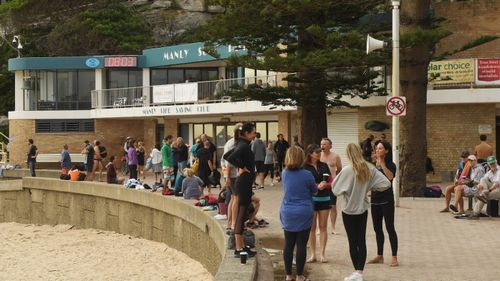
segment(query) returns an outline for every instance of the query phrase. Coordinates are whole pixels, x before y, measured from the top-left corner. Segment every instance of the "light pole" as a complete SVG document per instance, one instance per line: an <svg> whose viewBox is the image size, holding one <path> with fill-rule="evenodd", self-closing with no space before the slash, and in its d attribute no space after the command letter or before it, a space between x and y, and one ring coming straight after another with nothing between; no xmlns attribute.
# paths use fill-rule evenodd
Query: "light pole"
<svg viewBox="0 0 500 281"><path fill-rule="evenodd" d="M392 12L392 78L392 97L398 97L400 94L400 58L399 53L400 49L400 38L399 34L400 24L400 0L395 0L391 2L393 7ZM400 189L400 169L399 171L400 163L400 125L398 116L392 116L392 146L393 160L397 167L396 174L393 179L393 187L395 200L395 204L399 207ZM387 45L385 42L373 38L368 35L367 38L367 54L374 50L382 48Z"/></svg>
<svg viewBox="0 0 500 281"><path fill-rule="evenodd" d="M399 54L400 50L400 38L399 34L400 26L400 1L398 0L392 2L392 35L393 45L392 74L392 96L396 97L400 95L400 58ZM393 115L392 120L392 124L393 160L396 165L396 174L393 180L393 186L395 201L395 203L399 208L400 189L400 128L399 117Z"/></svg>

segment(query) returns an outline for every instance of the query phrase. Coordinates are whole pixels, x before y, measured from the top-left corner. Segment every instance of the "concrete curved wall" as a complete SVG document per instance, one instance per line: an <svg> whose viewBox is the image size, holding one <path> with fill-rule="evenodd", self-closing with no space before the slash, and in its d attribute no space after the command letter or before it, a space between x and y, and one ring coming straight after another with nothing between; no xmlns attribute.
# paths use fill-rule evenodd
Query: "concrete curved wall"
<svg viewBox="0 0 500 281"><path fill-rule="evenodd" d="M247 266L239 266L239 260L233 258L226 246L227 237L223 228L219 222L213 219L213 213L207 213L193 206L193 202L171 197L165 197L154 193L125 189L119 186L99 183L62 181L58 179L25 177L21 180L5 181L0 182L0 222L13 222L37 224L70 224L80 228L92 228L113 231L164 243L187 254L204 265L216 280L253 280L255 276L256 266L255 260L251 260Z"/></svg>

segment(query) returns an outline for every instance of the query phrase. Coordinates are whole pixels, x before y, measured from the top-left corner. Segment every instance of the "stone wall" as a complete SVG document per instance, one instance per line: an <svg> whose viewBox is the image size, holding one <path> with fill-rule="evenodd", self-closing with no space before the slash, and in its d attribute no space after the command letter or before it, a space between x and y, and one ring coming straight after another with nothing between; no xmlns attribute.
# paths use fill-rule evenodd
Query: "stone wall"
<svg viewBox="0 0 500 281"><path fill-rule="evenodd" d="M185 253L205 266L211 274L216 276L216 280L253 280L257 264L253 258L246 267L236 266L239 261L231 256L230 251L226 250L226 237L222 225L212 218L212 213L205 212L193 206L191 201L162 196L147 192L143 192L100 183L74 182L45 178L22 178L22 185L8 188L0 186L0 222L15 222L31 224L69 224L79 228L88 228L101 229L143 238L164 243Z"/></svg>
<svg viewBox="0 0 500 281"><path fill-rule="evenodd" d="M429 105L427 108L427 145L428 155L432 160L435 174L429 173L427 179L429 182L434 181L449 180L449 172L453 173L460 158L460 154L463 149L467 149L473 153L474 148L479 142L479 125L489 125L492 129L492 134L487 135L487 142L492 145L495 152L496 140L496 111L495 104L459 104L455 105ZM381 133L385 133L389 141L392 142L392 128L388 129L382 132L375 132L364 129L364 126L367 121L374 120L383 121L391 126L391 117L386 116L384 107L366 107L358 109L359 140L365 140L368 134L372 133L377 140Z"/></svg>

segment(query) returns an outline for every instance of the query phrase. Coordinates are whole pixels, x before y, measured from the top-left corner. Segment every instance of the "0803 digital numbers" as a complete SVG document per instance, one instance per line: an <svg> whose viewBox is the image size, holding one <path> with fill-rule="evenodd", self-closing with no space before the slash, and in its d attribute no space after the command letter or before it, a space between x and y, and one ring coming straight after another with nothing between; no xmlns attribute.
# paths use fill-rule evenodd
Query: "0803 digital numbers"
<svg viewBox="0 0 500 281"><path fill-rule="evenodd" d="M105 60L105 67L136 67L137 65L137 57L133 56L122 56L118 57L106 57Z"/></svg>

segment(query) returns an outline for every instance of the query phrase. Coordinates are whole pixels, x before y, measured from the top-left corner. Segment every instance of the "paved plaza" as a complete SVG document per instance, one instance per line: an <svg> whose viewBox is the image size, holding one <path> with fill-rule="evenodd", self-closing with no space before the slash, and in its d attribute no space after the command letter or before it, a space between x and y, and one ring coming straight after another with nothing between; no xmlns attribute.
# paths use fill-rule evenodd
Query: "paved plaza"
<svg viewBox="0 0 500 281"><path fill-rule="evenodd" d="M391 257L390 246L387 235L384 252L385 264L366 265L364 277L366 281L400 280L436 281L444 280L500 280L500 218L482 218L478 220L465 220L453 218L452 213L438 213L444 206L443 199L417 198L401 198L400 207L396 209L396 228L399 240L399 250L398 254L400 266L395 268L389 267ZM337 222L337 235L328 235L327 253L328 263L317 263L307 264L308 277L313 281L341 280L353 271L348 250L348 242L340 215ZM260 215L266 218L270 223L269 227L259 229L255 231L260 238L266 240L273 238L284 238L279 221L279 208L282 196L282 188L280 184L255 193L261 198L262 206ZM368 260L376 254L375 234L369 216L367 232ZM265 247L271 247L273 243L266 243ZM331 233L331 227L329 223L329 233Z"/></svg>

